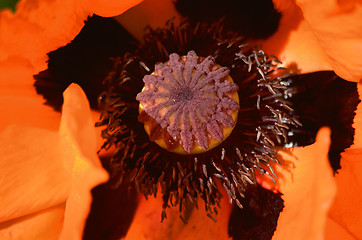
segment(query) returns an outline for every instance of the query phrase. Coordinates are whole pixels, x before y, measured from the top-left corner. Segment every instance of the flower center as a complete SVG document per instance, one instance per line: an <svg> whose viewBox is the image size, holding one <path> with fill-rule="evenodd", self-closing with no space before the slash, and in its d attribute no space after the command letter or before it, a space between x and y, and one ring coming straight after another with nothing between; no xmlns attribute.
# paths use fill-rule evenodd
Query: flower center
<svg viewBox="0 0 362 240"><path fill-rule="evenodd" d="M194 93L189 87L185 87L183 88L179 88L181 89L175 88L177 89L172 89L170 92L171 99L176 103L192 101L194 97Z"/></svg>
<svg viewBox="0 0 362 240"><path fill-rule="evenodd" d="M210 56L206 58L198 57L194 51L190 51L187 56L181 57L175 53L170 55L169 62L156 64L154 73L150 75L146 75L143 80L145 84L144 89L138 94L136 99L140 102L140 116L139 120L144 123L146 132L150 135L150 139L154 141L162 147L170 151L182 154L192 154L204 152L218 145L228 137L236 123L239 106L238 102L239 98L237 92L238 88L229 75L229 69L216 64Z"/></svg>

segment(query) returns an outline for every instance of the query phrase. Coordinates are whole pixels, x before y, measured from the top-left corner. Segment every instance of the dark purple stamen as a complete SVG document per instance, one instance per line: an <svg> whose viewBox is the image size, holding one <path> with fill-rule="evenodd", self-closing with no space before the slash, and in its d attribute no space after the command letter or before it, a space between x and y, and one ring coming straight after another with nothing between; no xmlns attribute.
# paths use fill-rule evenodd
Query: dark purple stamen
<svg viewBox="0 0 362 240"><path fill-rule="evenodd" d="M239 105L233 98L233 93L238 90L238 86L232 82L228 80L229 68L217 66L210 55L201 61L194 51L189 51L186 57L181 57L175 53L171 54L169 62L156 64L154 75L148 75L144 77L145 89L137 95L137 99L143 107L145 112L155 119L160 126L166 129L173 139L181 139L180 143L186 152L190 153L196 142L199 145L205 150L209 148L209 140L212 138L222 141L224 137L222 128L227 127L233 127L235 123L230 114L239 109Z"/></svg>

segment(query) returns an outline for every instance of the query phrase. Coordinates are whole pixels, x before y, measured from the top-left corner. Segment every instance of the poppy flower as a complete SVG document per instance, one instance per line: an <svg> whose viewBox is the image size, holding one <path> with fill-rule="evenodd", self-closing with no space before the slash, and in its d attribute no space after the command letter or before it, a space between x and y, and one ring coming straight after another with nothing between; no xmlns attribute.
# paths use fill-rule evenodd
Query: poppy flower
<svg viewBox="0 0 362 240"><path fill-rule="evenodd" d="M295 168L291 165L294 173L294 177L293 184L290 184L291 181L288 181L288 174L284 174L285 179L287 183L289 182L290 185L286 184L283 190L283 184L277 188L283 193L284 193L285 209L281 214L275 236L278 236L278 239L282 239L282 237L291 237L287 234L293 234L294 237L296 233L295 229L299 229L301 232L306 234L304 239L308 238L312 239L315 236L320 236L324 223L324 216L327 210L326 206L332 197L334 191L333 187L326 189L325 186L331 185L333 181L331 177L332 175L331 170L327 166L327 160L328 142L328 130L322 130L318 136L315 144L309 147L305 147L303 150L296 148L293 153L298 158L298 162L294 160ZM42 47L46 48L46 51L31 51L27 48L23 49L23 51L15 47L17 42L9 44L5 41L5 44L1 45L4 46L9 47L9 50L2 55L4 61L8 62L7 69L12 66L21 67L29 70L24 75L24 72L19 73L15 73L21 75L16 77L22 80L24 79L29 76L29 73L33 74L40 70L44 68L45 60L44 62L45 53L58 47L59 43L46 41L45 47L38 45L33 45L42 48ZM139 210L133 221L128 237L131 238L132 234L140 234L140 233L144 235L146 233L141 231L146 231L147 235L151 233L154 236L162 236L166 231L170 231L170 229L175 229L174 233L181 237L182 235L187 233L187 230L183 229L188 227L179 222L179 224L175 224L173 228L166 224L174 223L170 217L166 222L156 226L162 228L160 232L154 232L154 226L156 225L151 224L149 225L144 223L148 219L141 215L148 212L150 214L155 214L159 217L158 213L161 209L158 204L160 203L155 204L157 214L152 209L152 201L158 201L157 200L150 200L140 205ZM191 220L196 223L205 222L205 228L196 227L193 234L200 234L200 236L205 237L205 232L209 232L205 230L206 226L214 230L210 236L220 236L220 240L222 236L227 237L226 223L225 219L229 218L228 217L228 206L226 202L221 202L222 207L222 211L220 212L219 221L217 225L211 222L206 223L203 219L206 215L200 211L202 215L197 214L193 214L189 220L189 225ZM300 199L296 198L296 194L292 192L300 190L295 186L300 183L302 189L308 189L305 187L307 186L313 187L313 190L306 190L307 192L312 194L311 199L316 199L316 202L320 202L320 204L311 204L316 208L309 207L307 202L305 203L310 211L302 213L308 213L309 216L315 216L311 218L307 218L308 216L302 214L301 216L306 217L303 225L303 221L291 221L288 219L293 219L296 214L301 214L301 211L297 211L294 209L299 208L300 204ZM344 221L343 226L347 227L351 227L358 230L357 226L351 223L348 217L343 213L337 211L334 216L338 216L333 219L338 219L340 215ZM54 121L56 118L51 111L47 111L45 107L36 105L38 107L42 110L38 111L45 114L51 121L43 121L47 124L52 125L52 123L48 123ZM322 183L314 184L310 183L310 185L308 185L306 180L302 179L298 181L299 177L305 177L307 175L309 180L314 179L319 179L320 176L330 176L328 177L323 177L322 181L323 180L328 182L323 184ZM15 86L13 85L10 87L19 90L17 89L23 89L24 91L16 94L22 96L26 91L24 90L26 85L28 88L31 84L28 77L26 80L30 82L21 82ZM70 99L78 99L77 95L78 96L83 95L73 85L69 92ZM74 137L74 142L78 142L74 146L81 145L76 148L80 152L87 156L89 152L82 147L82 144L78 143L80 142L78 137ZM65 97L65 100L63 113L65 119L72 119L73 114L67 115L66 107L73 104L67 104L67 97ZM330 65L323 61L318 61L318 64L323 63L321 66L315 68L314 70L329 69ZM12 123L18 123L18 121L26 121L24 124L28 121L26 120L13 117L15 119L6 119L5 121ZM310 232L306 232L305 229L309 229L310 219L314 219L316 224L313 224L314 228ZM36 126L43 125L37 121L39 120L35 118L30 119L30 123ZM71 38L66 40L69 41L74 37L76 30L70 34L64 34L65 38ZM356 141L355 147L357 150L348 154L351 155L358 156L358 146ZM5 139L14 139L14 142L18 142L17 141L14 136L10 137L12 136L4 135L8 138ZM353 69L355 70L351 76L355 76L359 77L357 69ZM12 106L4 109L10 109L10 116L16 116L11 112ZM345 211L354 216L359 213ZM26 9L31 13L32 8L28 5ZM302 71L308 71L307 67L303 68L304 65L302 63ZM24 33L20 31L13 31L12 30L13 34ZM18 46L20 45L23 46L22 43L29 39L23 39ZM348 176L346 173L344 181L349 181ZM176 215L175 223L178 223L178 212ZM320 156L323 156L325 161L319 161ZM318 159L318 161L312 161L314 164L307 162L314 159ZM6 222L5 226L13 225L13 223ZM345 75L348 80L353 80L353 77L348 78L349 75ZM317 171L326 172L325 174L317 174ZM28 101L18 101L22 104L26 104ZM343 206L337 206L337 209L343 209L345 205ZM39 136L39 133L33 133L32 137L33 136ZM77 120L83 116L75 115ZM66 122L70 123L74 120L63 120ZM52 203L45 198L42 200L49 203ZM43 23L43 25L48 24L42 20L38 20ZM4 234L9 234L7 227ZM318 149L318 155L314 154L316 149ZM87 131L85 132L79 131L88 136ZM308 4L305 5L301 4L302 10L304 6L308 6ZM30 28L29 33L33 29L39 29L34 27L35 28ZM350 170L352 171L357 168L351 167ZM305 162L304 168L301 167L303 162ZM59 29L58 29L52 33L58 33ZM65 41L59 45L63 45L67 42ZM83 118L83 121L89 121L89 117L88 120ZM46 147L47 140L43 143ZM87 108L85 105L82 105L82 108ZM357 128L356 134L358 137L358 128ZM314 157L308 157L310 153ZM62 210L57 209L59 214ZM111 8L112 11L117 11L113 8ZM115 14L114 12L111 12L110 15ZM23 145L28 145L26 141ZM343 167L340 174L342 176ZM153 224L154 219L150 219ZM288 232L288 231L292 229L292 233ZM286 156L283 160L287 161ZM283 177L278 178L282 181ZM225 218L221 217L224 213ZM315 178L311 178L310 176L315 176ZM355 233L354 236L360 236ZM335 66L339 66L337 62ZM316 164L313 162L318 162L318 165ZM307 170L307 174L303 172ZM97 182L104 180L103 178ZM341 185L341 189L343 189L343 185ZM89 190L89 187L85 190L85 191ZM78 31L81 28L77 27ZM341 67L344 63L342 60L342 62ZM147 232L148 228L151 231ZM106 11L107 16L109 12ZM32 17L33 20L37 18ZM78 22L80 27L82 25ZM299 61L297 61L298 65L299 67ZM303 217L299 217L298 220L302 218ZM41 6L40 2L38 6ZM65 39L61 39L62 42ZM23 55L25 57L19 57ZM312 174L313 171L316 174ZM98 174L102 176L102 173ZM349 192L345 194L351 194ZM60 204L63 201L59 201ZM62 216L60 213L58 216ZM25 221L26 219L20 219ZM82 225L79 225L81 229ZM7 90L8 88L3 87ZM13 39L18 39L17 37ZM334 58L330 57L332 60ZM353 60L355 58L350 58ZM76 126L75 129L78 130ZM68 134L71 136L73 134ZM342 163L344 161L342 158ZM161 235L156 235L160 233ZM191 228L189 231L192 231ZM358 9L358 5L356 8ZM101 15L104 13L100 13ZM28 36L32 36L31 34ZM278 54L280 53L276 51ZM6 73L9 71L5 71ZM343 74L341 70L341 74ZM8 84L7 82L4 84ZM53 119L50 117L54 117ZM54 124L52 127L54 128ZM71 126L67 128L71 128ZM303 161L305 157L305 161ZM195 237L196 235L192 235ZM304 235L300 235L301 237ZM11 53L13 54L6 54ZM82 102L81 100L78 101ZM290 204L289 206L288 201ZM318 205L319 207L315 206ZM316 64L313 65L316 66Z"/></svg>

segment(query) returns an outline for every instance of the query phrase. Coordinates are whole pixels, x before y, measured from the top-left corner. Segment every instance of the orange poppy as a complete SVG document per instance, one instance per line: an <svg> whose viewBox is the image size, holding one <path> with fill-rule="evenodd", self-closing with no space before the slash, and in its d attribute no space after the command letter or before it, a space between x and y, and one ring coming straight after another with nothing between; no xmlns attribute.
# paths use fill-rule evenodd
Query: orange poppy
<svg viewBox="0 0 362 240"><path fill-rule="evenodd" d="M118 15L140 1L111 1L106 4L101 1L46 1L27 0L19 2L15 15L5 9L0 14L0 107L2 111L1 138L2 157L0 161L1 181L0 239L77 239L81 238L91 199L90 190L98 184L107 180L106 172L101 168L96 154L97 140L94 132L92 116L84 94L77 85L71 85L65 93L62 116L43 105L41 97L35 94L32 75L46 68L46 53L66 44L73 39L82 27L87 16L95 13L104 16ZM355 119L355 143L342 156L342 168L334 178L328 163L329 129L320 129L316 143L308 147L291 149L291 154L280 150L279 154L286 163L282 169L276 168L279 173L276 186L264 181L264 186L282 191L286 207L280 216L274 239L316 239L324 236L328 239L362 239L362 212L357 211L361 199L360 191L362 180L357 174L361 164L357 161L361 155L361 107L359 105ZM306 0L295 4L288 1L274 1L275 6L283 13L280 28L276 34L263 43L265 51L277 54L287 64L295 61L302 72L331 69L345 79L358 82L362 77L362 67L357 55L362 45L361 21L362 17L362 7L359 1L323 1L323 8L315 6L315 2ZM190 238L227 239L227 222L230 211L227 201L222 201L222 208L216 224L205 218L205 212L200 210L193 213L187 226L178 217L177 209L169 209L168 220L160 224L160 199L142 200L126 239L167 239ZM128 20L141 15L144 23L156 22L155 27L168 19L168 15L158 16L159 12L150 10L171 7L162 1L146 1L120 17L120 21L138 37L143 21ZM359 83L358 88L360 95L362 90Z"/></svg>

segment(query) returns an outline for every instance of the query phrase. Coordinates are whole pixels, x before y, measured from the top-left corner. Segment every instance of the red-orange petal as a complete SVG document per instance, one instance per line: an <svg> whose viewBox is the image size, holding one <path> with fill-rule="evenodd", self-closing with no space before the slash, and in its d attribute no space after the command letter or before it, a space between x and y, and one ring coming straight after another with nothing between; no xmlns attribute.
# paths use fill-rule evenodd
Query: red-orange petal
<svg viewBox="0 0 362 240"><path fill-rule="evenodd" d="M342 168L341 168L335 178L337 183L338 189L337 195L335 200L329 213L330 218L348 231L351 235L357 239L362 239L362 213L361 209L362 195L361 191L362 187L362 177L361 173L362 169L362 149L348 149L342 154L341 163Z"/></svg>
<svg viewBox="0 0 362 240"><path fill-rule="evenodd" d="M360 177L362 169L362 162L361 164L362 155L362 104L360 103L357 108L353 126L355 130L354 144L341 155L341 168L336 176L336 180L338 188L336 198L329 212L329 221L327 222L326 235L326 240L341 239L359 239L362 235L361 225L355 225L362 223L362 212L359 205L362 200L362 196L361 192L362 186L362 178ZM359 96L362 96L362 84L357 84Z"/></svg>
<svg viewBox="0 0 362 240"><path fill-rule="evenodd" d="M354 0L324 0L318 1L318 5L314 0L297 0L297 3L300 7L304 16L317 40L329 63L335 72L344 79L357 82L362 80L362 63L361 59L362 45L362 2Z"/></svg>
<svg viewBox="0 0 362 240"><path fill-rule="evenodd" d="M324 70L330 70L331 68L324 53L321 49L318 42L313 33L310 26L303 16L303 13L299 7L292 1L273 0L274 3L278 10L283 14L277 32L269 38L262 42L261 43L263 50L270 54L276 55L283 63L286 66L293 64L297 67L300 72L310 72Z"/></svg>
<svg viewBox="0 0 362 240"><path fill-rule="evenodd" d="M303 72L332 69L343 79L359 82L362 78L362 64L360 54L362 50L362 2L357 0L324 0L316 2L312 0L298 0L294 1L278 0L273 0L274 4L283 15L281 23L277 33L272 38L267 40L266 48L269 49L284 47L282 51L273 52L280 55L281 59L289 63L294 60ZM287 40L286 44L283 42Z"/></svg>
<svg viewBox="0 0 362 240"><path fill-rule="evenodd" d="M339 240L341 239L346 240L356 240L356 238L348 232L348 230L333 220L329 217L328 216L326 224L324 240Z"/></svg>
<svg viewBox="0 0 362 240"><path fill-rule="evenodd" d="M278 177L276 187L283 195L285 207L278 220L278 224L273 239L277 240L300 239L322 239L326 222L328 209L335 195L336 189L331 168L328 161L328 153L330 142L330 129L323 128L318 133L316 142L311 146L294 148L289 152L285 150L277 151L283 166L275 166Z"/></svg>

